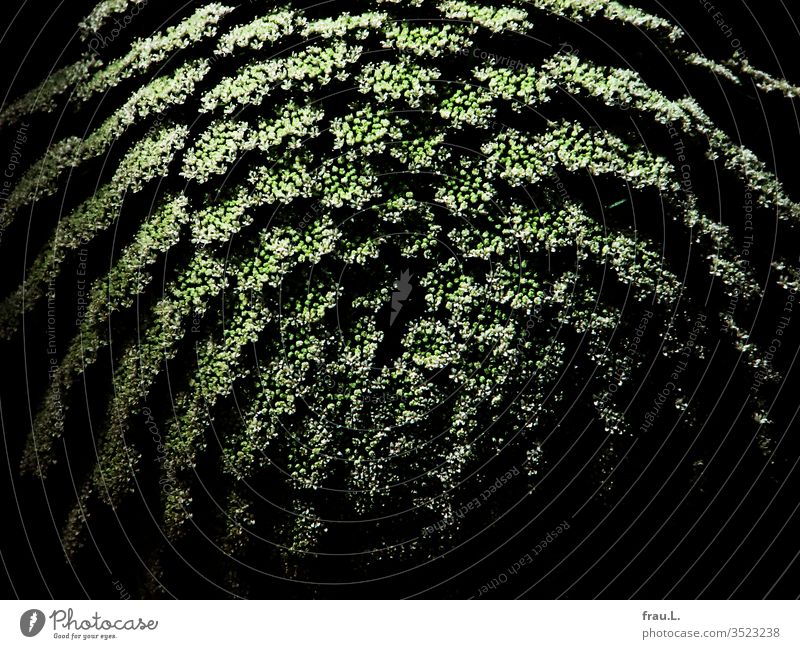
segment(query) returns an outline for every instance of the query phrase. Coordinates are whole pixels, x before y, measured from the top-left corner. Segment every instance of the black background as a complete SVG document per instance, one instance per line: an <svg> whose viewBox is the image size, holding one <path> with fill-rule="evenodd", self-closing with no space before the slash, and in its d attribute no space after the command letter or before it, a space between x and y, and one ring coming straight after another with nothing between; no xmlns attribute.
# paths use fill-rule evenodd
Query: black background
<svg viewBox="0 0 800 649"><path fill-rule="evenodd" d="M656 455L657 441L640 446L633 467L642 467L641 459L653 454L655 462L642 477L637 468L617 476L619 482L636 486L618 506L605 504L585 508L570 522L571 528L542 558L488 597L590 597L798 597L799 591L797 506L800 492L794 464L797 455L796 426L790 426L798 400L796 373L788 367L775 427L787 433L781 456L782 467L771 481L753 482L759 466L741 466L727 485L725 472L712 476L671 517L676 499L659 491L670 474L680 447ZM117 577L134 586L141 577L119 531L101 531L104 555L81 566L79 578L65 560L43 491L34 480L18 478L18 460L30 424L24 358L20 346L0 345L0 410L5 447L0 472L0 543L4 572L2 595L22 598L71 597L116 598L113 582ZM78 51L74 29L77 17L87 14L94 2L25 2L17 13L13 2L4 1L1 28L8 26L0 43L3 79L0 91L6 102L32 87L51 70L75 59ZM429 597L470 597L543 539L541 521L552 530L562 519L544 513L538 525L528 525L534 514L522 505L496 524L482 540L425 568L425 583L442 583L423 595ZM800 133L793 103L779 99L764 106L740 96L732 113L727 97L699 87L715 120L729 132L738 126L743 141L775 170L793 198L800 198L800 166L797 161ZM773 1L716 3L756 67L800 85L800 35L792 18L800 15L800 7ZM663 5L642 1L638 5L664 15L668 10L710 58L726 59L731 53L730 43L700 2L680 0ZM309 588L275 580L255 594L265 597L350 597L405 596L417 592L417 577L412 573L385 583L343 588ZM20 252L1 249L4 294L20 282ZM221 596L201 579L186 570L183 597ZM41 149L48 139L47 128L32 134L31 150ZM0 159L4 158L15 133L0 133ZM647 50L633 51L637 69L646 67ZM732 450L729 465L731 471L737 454ZM724 419L707 425L725 426Z"/></svg>

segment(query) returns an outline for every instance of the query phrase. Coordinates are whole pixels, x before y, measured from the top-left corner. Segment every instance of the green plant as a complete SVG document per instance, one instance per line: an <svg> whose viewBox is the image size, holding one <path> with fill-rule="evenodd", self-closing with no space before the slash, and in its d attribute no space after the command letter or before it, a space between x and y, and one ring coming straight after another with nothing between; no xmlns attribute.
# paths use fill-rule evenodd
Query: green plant
<svg viewBox="0 0 800 649"><path fill-rule="evenodd" d="M7 339L20 335L21 313L40 307L69 263L106 231L128 223L107 271L93 279L87 308L68 338L37 411L22 468L46 479L61 450L82 378L104 357L113 363L113 387L103 396L104 415L93 427L97 453L63 529L65 548L75 554L85 539L86 517L100 507L119 507L142 490L136 477L158 463L157 513L168 540L178 540L202 525L228 554L245 558L266 534L287 575L300 575L338 518L367 520L361 552L373 557L431 556L459 536L459 488L501 452L524 458L531 479L549 466L545 441L565 410L577 404L592 414L605 434L628 441L646 433L623 397L641 380L644 355L629 350L644 311L659 316L646 335L670 374L678 364L709 352L701 337L687 353L687 338L702 325L725 328L721 345L742 354L754 381L772 378L766 347L750 341L744 318L764 292L742 249L747 230L739 215L711 216L708 193L690 184L694 173L711 164L763 218L775 212L781 229L795 233L800 209L761 160L715 124L698 98L663 91L633 69L596 60L536 29L546 19L568 34L570 20L602 30L610 25L657 41L675 65L733 85L752 84L758 91L796 97L799 90L756 70L742 57L717 63L691 52L680 29L665 20L613 1L549 0L503 3L454 1L376 2L330 17L285 6L206 4L158 34L129 41L127 53L110 60L91 50L0 112L0 124L8 126L61 106L80 115L97 108L100 125L56 141L16 183L0 214L4 231L43 200L54 200L73 174L96 174L96 191L85 184L29 267L25 281L0 307L0 330ZM791 251L779 245L770 282L788 296L798 287ZM390 327L392 287L409 267L414 276L406 316ZM662 254L661 219L673 240L690 239L698 253L688 262ZM86 22L86 39L128 3L104 1ZM669 404L692 418L691 398L676 379ZM145 409L160 416L161 440L156 446L142 423ZM132 89L117 109L97 99L117 86ZM220 509L196 514L205 481ZM420 539L417 531L439 519L449 522L435 539ZM274 489L275 508L268 514L254 484ZM577 394L563 380L576 367L583 389ZM609 444L597 462L608 467L616 449ZM764 404L753 398L752 417L766 419ZM716 302L704 303L711 277ZM587 108L582 115L568 109L572 101ZM601 188L596 196L587 191L587 179ZM738 309L724 309L733 295ZM230 583L240 587L235 566Z"/></svg>

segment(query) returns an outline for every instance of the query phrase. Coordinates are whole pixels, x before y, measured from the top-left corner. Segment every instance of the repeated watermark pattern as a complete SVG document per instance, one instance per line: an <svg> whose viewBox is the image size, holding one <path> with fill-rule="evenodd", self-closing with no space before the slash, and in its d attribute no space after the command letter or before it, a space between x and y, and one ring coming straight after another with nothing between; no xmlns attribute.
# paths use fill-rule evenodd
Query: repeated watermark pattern
<svg viewBox="0 0 800 649"><path fill-rule="evenodd" d="M0 205L7 203L14 186L14 180L19 166L23 161L23 148L28 140L28 132L30 125L26 122L22 122L17 130L11 153L4 169L0 183ZM0 244L2 241L7 224L4 220L0 220Z"/></svg>
<svg viewBox="0 0 800 649"><path fill-rule="evenodd" d="M95 31L90 40L88 46L95 54L99 55L101 51L117 40L124 30L130 26L130 25L142 10L148 4L148 0L136 0L131 8L122 18L114 17L113 21L115 26L106 34Z"/></svg>
<svg viewBox="0 0 800 649"><path fill-rule="evenodd" d="M724 36L729 39L729 43L737 55L745 56L745 52L740 39L735 36L733 27L728 22L722 10L718 9L714 3L709 0L698 0L699 4L706 10L718 27Z"/></svg>
<svg viewBox="0 0 800 649"><path fill-rule="evenodd" d="M476 597L480 597L496 589L502 585L508 583L509 579L517 575L521 568L531 564L566 531L571 527L568 521L564 520L552 530L546 534L544 538L502 572L481 586Z"/></svg>
<svg viewBox="0 0 800 649"><path fill-rule="evenodd" d="M681 377L688 367L690 359L693 355L697 344L698 335L705 330L707 315L699 312L688 335L688 339L679 352L679 359L674 366L670 374L669 379L657 393L645 414L643 423L639 427L639 432L645 432L650 429L658 418L666 402L678 389L678 383Z"/></svg>
<svg viewBox="0 0 800 649"><path fill-rule="evenodd" d="M470 513L479 509L495 494L513 479L521 473L519 467L514 466L498 478L481 492L480 494L472 499L453 513L451 517L444 518L432 525L425 527L422 531L422 536L427 537L450 526L457 520L462 520Z"/></svg>
<svg viewBox="0 0 800 649"><path fill-rule="evenodd" d="M637 326L633 332L633 336L626 345L624 354L624 362L617 365L601 397L595 404L599 410L604 409L613 395L619 390L623 383L626 366L636 362L640 354L640 347L644 338L648 325L654 316L654 312L648 309L644 312Z"/></svg>

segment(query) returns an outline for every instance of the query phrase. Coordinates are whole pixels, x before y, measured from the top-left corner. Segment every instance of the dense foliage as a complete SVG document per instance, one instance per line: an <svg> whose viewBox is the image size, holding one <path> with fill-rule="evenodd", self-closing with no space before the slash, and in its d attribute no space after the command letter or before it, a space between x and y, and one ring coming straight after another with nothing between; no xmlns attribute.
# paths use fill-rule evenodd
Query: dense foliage
<svg viewBox="0 0 800 649"><path fill-rule="evenodd" d="M48 385L36 407L21 470L47 479L72 444L87 450L88 461L75 460L74 498L62 532L69 557L87 543L92 514L144 498L169 544L202 535L235 559L224 568L230 591L246 594L252 565L298 580L313 575L313 558L342 550L366 576L379 574L376 561L416 563L440 554L464 535L463 507L475 484L523 466L526 493L560 460L547 449L589 427L595 448L590 484L608 491L618 458L638 437L658 435L662 423L691 429L705 414L684 377L717 347L743 359L749 418L768 426L766 395L774 378L769 340L752 340L747 324L767 291L778 304L793 299L798 277L792 249L800 209L758 157L715 123L698 98L594 48L590 32L655 42L679 73L768 95L798 96L799 90L754 69L742 55L714 62L695 52L679 28L662 18L611 0L365 2L300 9L266 2L196 4L150 35L141 36L129 0L104 0L82 23L85 54L0 111L3 129L61 110L70 117L41 156L16 178L0 209L5 245L29 219L44 238L29 254L25 281L1 301L0 332L11 341L20 338L24 317L53 318ZM749 242L761 226L779 229L771 274L756 273ZM709 177L731 189L731 204L720 210ZM159 543L143 560L158 580L162 578ZM55 317L55 293L75 307L75 318ZM768 428L758 428L762 454L770 451ZM90 417L77 416L88 393ZM128 17L111 40L114 18ZM57 224L40 212L58 210Z"/></svg>

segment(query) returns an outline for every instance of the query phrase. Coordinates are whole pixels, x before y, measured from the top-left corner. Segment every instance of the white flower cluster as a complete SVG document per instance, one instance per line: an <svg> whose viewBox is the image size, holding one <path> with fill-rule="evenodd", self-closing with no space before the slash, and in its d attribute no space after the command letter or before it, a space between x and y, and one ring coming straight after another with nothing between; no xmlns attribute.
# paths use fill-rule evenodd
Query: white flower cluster
<svg viewBox="0 0 800 649"><path fill-rule="evenodd" d="M98 496L116 506L132 488L141 457L130 423L169 362L180 366L164 445L162 519L171 538L189 529L193 514L193 484L217 416L225 422L218 461L231 518L218 525L225 548L247 548L243 527L259 525L245 481L281 466L296 516L274 526L288 554L313 550L326 531L319 518L331 491L365 517L402 507L459 523L454 491L479 463L508 447L526 458L532 476L548 461L538 426L552 425L568 391L557 387L563 376L579 367L586 375L586 406L608 433L632 434L628 415L615 397L599 398L605 385L624 392L636 379L639 357L626 354L618 339L638 324L597 286L675 318L662 338L665 356L681 353L676 330L694 322L700 290L662 255L661 221L700 249L692 271L750 304L761 290L737 249L731 218L712 219L686 182L688 148L753 196L753 210L777 209L781 224L797 225L800 209L760 159L717 127L696 98L667 96L633 70L600 65L576 50L533 54L524 66L503 67L501 58L464 55L479 38L499 43L508 31L535 36L541 13L636 30L664 43L679 64L736 85L752 81L756 91L798 98L800 90L739 60L720 63L680 49L682 32L669 21L610 0L535 0L502 6L462 0L411 3L387 0L378 11L321 16L323 10L274 8L240 19L240 7L204 2L192 15L147 38L128 37L128 53L106 64L91 52L3 110L2 126L67 101L80 113L90 99L117 86L131 90L114 106L98 106L99 125L85 137L72 130L17 178L0 207L2 227L14 225L24 209L49 209L72 172L83 173L107 156L97 189L65 202L66 212L19 287L0 305L0 333L15 335L21 310L35 308L74 255L124 218L136 219L111 266L92 286L88 305L39 409L26 455L26 468L45 474L64 432L62 402L107 346L114 359L114 387L98 437L99 458L68 524L68 549L79 543L82 514ZM637 125L666 134L673 147L646 147L628 127L604 128L582 117L544 117L566 98L618 115L636 115ZM725 321L753 370L767 363L757 344L746 341L734 313ZM140 330L110 340L108 317L131 313L142 308ZM638 200L659 202L665 214L645 213L630 227L614 216ZM793 251L776 250L779 287L798 286ZM93 30L127 7L127 0L105 0L84 23ZM587 201L583 181L614 195ZM128 199L154 206L146 215L127 213ZM156 268L163 272L163 287L154 292Z"/></svg>

